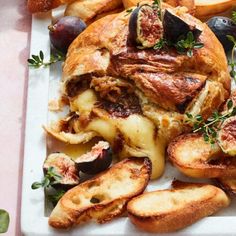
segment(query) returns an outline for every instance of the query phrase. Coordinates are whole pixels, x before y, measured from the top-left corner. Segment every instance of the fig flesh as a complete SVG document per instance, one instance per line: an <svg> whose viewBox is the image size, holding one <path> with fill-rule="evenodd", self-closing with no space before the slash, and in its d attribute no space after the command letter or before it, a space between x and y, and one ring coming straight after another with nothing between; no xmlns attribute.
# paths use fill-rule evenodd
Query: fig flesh
<svg viewBox="0 0 236 236"><path fill-rule="evenodd" d="M229 155L232 156L236 156L236 115L225 120L221 127L221 128L218 134L218 142L223 151L224 152Z"/></svg>
<svg viewBox="0 0 236 236"><path fill-rule="evenodd" d="M168 9L166 10L165 10L163 18L164 38L168 41L175 43L182 37L186 37L189 32L192 32L195 39L197 39L200 35L202 32L202 30L197 28L195 25L192 25L187 22L183 19L178 16L173 10L169 9Z"/></svg>
<svg viewBox="0 0 236 236"><path fill-rule="evenodd" d="M102 141L100 141L93 147L91 151L81 156L75 160L77 164L80 171L87 174L96 174L107 169L110 165L112 161L112 151L110 146L108 142Z"/></svg>
<svg viewBox="0 0 236 236"><path fill-rule="evenodd" d="M130 39L133 44L139 45L145 48L150 48L154 46L163 36L163 28L162 23L158 15L158 9L154 8L154 7L147 4L145 4L135 8L132 12L129 22L129 27Z"/></svg>
<svg viewBox="0 0 236 236"><path fill-rule="evenodd" d="M86 28L86 24L78 17L72 16L65 16L58 20L55 24L48 27L49 31L50 40L53 47L63 53L66 53L68 48L74 39Z"/></svg>
<svg viewBox="0 0 236 236"><path fill-rule="evenodd" d="M207 24L214 33L223 46L226 52L233 49L233 42L229 41L227 37L227 35L231 35L235 37L233 38L236 38L236 24L230 19L226 17L221 17L217 16L212 18L207 21Z"/></svg>
<svg viewBox="0 0 236 236"><path fill-rule="evenodd" d="M51 153L46 159L43 166L44 173L46 174L50 167L53 168L57 178L55 178L55 184L51 184L55 187L60 187L69 188L75 186L79 184L79 176L78 174L79 172L75 162L68 156L66 154L60 153Z"/></svg>

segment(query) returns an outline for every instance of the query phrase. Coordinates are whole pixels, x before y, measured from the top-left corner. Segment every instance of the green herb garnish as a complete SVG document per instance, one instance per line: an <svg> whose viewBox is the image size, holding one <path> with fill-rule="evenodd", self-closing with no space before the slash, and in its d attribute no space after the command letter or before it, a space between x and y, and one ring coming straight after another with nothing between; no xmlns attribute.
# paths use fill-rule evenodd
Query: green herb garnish
<svg viewBox="0 0 236 236"><path fill-rule="evenodd" d="M188 32L187 36L184 40L183 38L181 39L176 43L174 45L178 52L178 53L183 54L187 54L188 57L192 57L194 49L199 49L205 46L204 45L204 44L200 42L197 42L194 37L193 33L191 31L189 32Z"/></svg>
<svg viewBox="0 0 236 236"><path fill-rule="evenodd" d="M231 61L229 61L229 63L227 64L229 64L231 68L231 72L230 73L232 78L233 78L236 84L236 64L235 55L236 43L236 39L231 35L227 35L228 40L232 42L234 44L231 55Z"/></svg>
<svg viewBox="0 0 236 236"><path fill-rule="evenodd" d="M0 209L0 233L6 233L8 229L10 220L9 213L6 211L2 209Z"/></svg>
<svg viewBox="0 0 236 236"><path fill-rule="evenodd" d="M236 11L233 11L232 14L232 19L235 24L236 24Z"/></svg>
<svg viewBox="0 0 236 236"><path fill-rule="evenodd" d="M126 11L126 15L124 16L128 16L131 12L132 14L133 9L127 9Z"/></svg>
<svg viewBox="0 0 236 236"><path fill-rule="evenodd" d="M168 42L163 38L162 38L154 45L153 49L158 50L162 49L163 48L168 45Z"/></svg>
<svg viewBox="0 0 236 236"><path fill-rule="evenodd" d="M56 193L48 195L47 196L48 200L51 202L52 202L53 205L56 205L57 203L65 193L67 191L63 190L60 190L56 191Z"/></svg>
<svg viewBox="0 0 236 236"><path fill-rule="evenodd" d="M186 123L193 124L193 132L195 133L199 132L202 133L204 138L205 142L212 144L212 145L216 143L217 136L220 129L220 125L228 118L236 115L236 106L233 106L233 102L234 101L230 100L227 103L227 111L220 113L216 110L212 115L212 116L205 121L201 115L198 115L194 116L190 113L186 113L187 119L186 118Z"/></svg>
<svg viewBox="0 0 236 236"><path fill-rule="evenodd" d="M154 0L153 3L153 7L156 11L157 10L158 17L161 19L162 19L162 15L161 4L161 0Z"/></svg>
<svg viewBox="0 0 236 236"><path fill-rule="evenodd" d="M36 189L41 188L39 187L45 188L49 187L55 184L59 183L60 179L61 181L62 176L56 172L55 168L53 167L49 167L47 172L42 181L40 182L34 182L31 186L31 188L35 190Z"/></svg>
<svg viewBox="0 0 236 236"><path fill-rule="evenodd" d="M50 65L55 63L59 61L63 61L65 59L64 55L59 52L58 51L55 55L53 54L52 54L49 61L46 62L44 61L45 57L44 59L44 54L41 50L39 53L39 55L33 55L26 61L28 61L28 65L31 67L36 69L37 68L44 66L50 66Z"/></svg>

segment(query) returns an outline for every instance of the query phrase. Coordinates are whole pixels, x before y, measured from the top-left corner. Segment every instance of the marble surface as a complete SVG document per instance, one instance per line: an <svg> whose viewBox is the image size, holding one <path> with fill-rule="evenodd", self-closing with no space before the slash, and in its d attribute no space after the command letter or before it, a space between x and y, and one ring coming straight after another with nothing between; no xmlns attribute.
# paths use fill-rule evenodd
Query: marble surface
<svg viewBox="0 0 236 236"><path fill-rule="evenodd" d="M15 235L20 236L20 216L21 194L22 174L24 133L26 106L27 86L28 73L27 64L27 59L29 56L30 34L31 28L31 16L26 9L26 0L9 0L5 1L1 1L0 14L0 109L0 163L1 167L0 176L0 209L4 209L8 211L10 215L10 223L8 232L4 235L14 236Z"/></svg>

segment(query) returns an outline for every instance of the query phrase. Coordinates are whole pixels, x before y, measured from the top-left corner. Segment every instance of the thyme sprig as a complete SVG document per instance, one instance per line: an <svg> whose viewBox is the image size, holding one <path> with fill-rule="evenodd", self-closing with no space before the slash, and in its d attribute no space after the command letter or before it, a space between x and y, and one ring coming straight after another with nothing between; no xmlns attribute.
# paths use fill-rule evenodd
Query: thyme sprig
<svg viewBox="0 0 236 236"><path fill-rule="evenodd" d="M132 13L133 9L131 8L132 9L127 9L126 11L126 15L124 16L127 16Z"/></svg>
<svg viewBox="0 0 236 236"><path fill-rule="evenodd" d="M236 39L231 35L227 35L228 40L232 42L234 46L233 45L231 56L231 61L228 62L230 63L228 63L231 68L231 72L230 72L232 79L233 77L235 84L236 82L236 64L235 55L236 43Z"/></svg>
<svg viewBox="0 0 236 236"><path fill-rule="evenodd" d="M194 116L190 113L186 113L187 119L186 118L186 123L193 124L193 130L191 130L195 133L202 133L204 138L205 142L212 144L212 145L215 144L217 139L218 133L220 129L221 124L228 118L236 115L236 106L233 106L233 102L234 101L230 100L227 103L227 109L224 113L220 113L217 111L213 112L212 116L205 121L201 115L198 115Z"/></svg>
<svg viewBox="0 0 236 236"><path fill-rule="evenodd" d="M187 38L183 38L178 41L174 45L176 49L179 54L187 54L188 57L192 57L194 49L199 49L205 46L204 45L204 44L200 42L197 42L194 37L193 33L190 31L189 31L186 37Z"/></svg>
<svg viewBox="0 0 236 236"><path fill-rule="evenodd" d="M158 11L157 12L159 18L162 19L162 5L161 7L162 3L161 5L161 0L154 0L153 3L153 8Z"/></svg>
<svg viewBox="0 0 236 236"><path fill-rule="evenodd" d="M59 183L59 182L62 178L63 177L59 174L57 172L54 167L49 167L46 174L42 180L41 182L34 182L31 186L31 187L33 190L43 187L41 188L46 188L58 183Z"/></svg>
<svg viewBox="0 0 236 236"><path fill-rule="evenodd" d="M28 65L31 67L36 69L41 67L44 66L50 66L50 65L55 63L59 61L64 61L65 58L63 54L57 51L55 54L51 54L50 59L50 60L45 62L44 59L44 54L41 50L39 53L39 55L31 55L31 58L28 59Z"/></svg>
<svg viewBox="0 0 236 236"><path fill-rule="evenodd" d="M178 53L181 54L185 54L189 57L192 57L194 52L194 50L204 47L204 44L196 41L192 32L190 31L189 31L186 37L187 38L182 37L175 43L165 40L167 39L162 38L154 45L153 49L158 50L159 50L166 47L167 46L171 47L175 47Z"/></svg>
<svg viewBox="0 0 236 236"><path fill-rule="evenodd" d="M65 193L67 191L60 189L62 190L58 190L53 194L47 195L48 200L54 205L58 204L57 203Z"/></svg>
<svg viewBox="0 0 236 236"><path fill-rule="evenodd" d="M232 19L235 24L236 24L236 11L233 11L232 14Z"/></svg>
<svg viewBox="0 0 236 236"><path fill-rule="evenodd" d="M153 49L155 50L159 50L163 48L168 45L168 42L163 38L162 38L154 45Z"/></svg>

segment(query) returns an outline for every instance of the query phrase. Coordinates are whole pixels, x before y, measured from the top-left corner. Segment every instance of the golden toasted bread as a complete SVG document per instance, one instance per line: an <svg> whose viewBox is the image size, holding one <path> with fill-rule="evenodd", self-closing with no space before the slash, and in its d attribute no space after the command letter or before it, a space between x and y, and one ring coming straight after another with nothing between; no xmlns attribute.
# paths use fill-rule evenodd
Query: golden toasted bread
<svg viewBox="0 0 236 236"><path fill-rule="evenodd" d="M225 12L232 9L232 7L235 7L236 5L236 0L194 0L195 2L196 9L195 12L196 17L205 20L211 17L219 14L221 15Z"/></svg>
<svg viewBox="0 0 236 236"><path fill-rule="evenodd" d="M92 0L94 1L88 0L77 0L69 4L68 4L65 11L65 15L68 16L75 16L79 17L87 23L97 16L104 13L113 11L122 7L122 0Z"/></svg>
<svg viewBox="0 0 236 236"><path fill-rule="evenodd" d="M220 189L212 185L204 184L178 183L174 185L174 189L168 190L162 190L145 193L131 200L127 206L128 215L132 223L140 229L146 231L160 233L176 231L194 223L202 218L213 214L220 209L229 205L230 201L226 194Z"/></svg>
<svg viewBox="0 0 236 236"><path fill-rule="evenodd" d="M171 6L175 7L179 6L183 6L187 7L190 12L193 13L194 13L195 9L195 5L194 0L164 0L166 1L162 1L170 5ZM125 8L129 8L135 6L140 2L143 0L122 0Z"/></svg>
<svg viewBox="0 0 236 236"><path fill-rule="evenodd" d="M230 157L225 155L222 151L218 144L212 145L205 142L203 136L200 134L186 134L178 137L172 142L170 144L168 148L168 154L169 158L174 165L183 173L188 176L192 177L201 178L211 178L226 177L230 178L232 177L236 177L236 157Z"/></svg>
<svg viewBox="0 0 236 236"><path fill-rule="evenodd" d="M90 19L101 13L106 12L108 12L114 10L114 9L122 7L122 0L95 0L91 1L87 0L28 0L27 4L28 8L31 13L41 12L45 12L64 4L69 4L66 11L66 15L75 15L80 17L84 20L87 21L89 17Z"/></svg>
<svg viewBox="0 0 236 236"><path fill-rule="evenodd" d="M234 195L236 195L236 178L231 179L227 178L221 178L216 180L219 182L221 188L225 190L228 193Z"/></svg>
<svg viewBox="0 0 236 236"><path fill-rule="evenodd" d="M70 190L61 198L49 217L49 225L55 228L68 228L76 224L80 224L82 221L86 221L90 219L96 220L99 223L104 223L123 213L126 208L126 204L131 198L140 194L143 192L147 185L151 174L151 163L148 158L129 158L112 166L110 169L102 173L98 176L75 187Z"/></svg>
<svg viewBox="0 0 236 236"><path fill-rule="evenodd" d="M73 1L74 0L28 0L27 5L28 9L31 13L44 12L48 11L57 7L63 4L67 4Z"/></svg>

